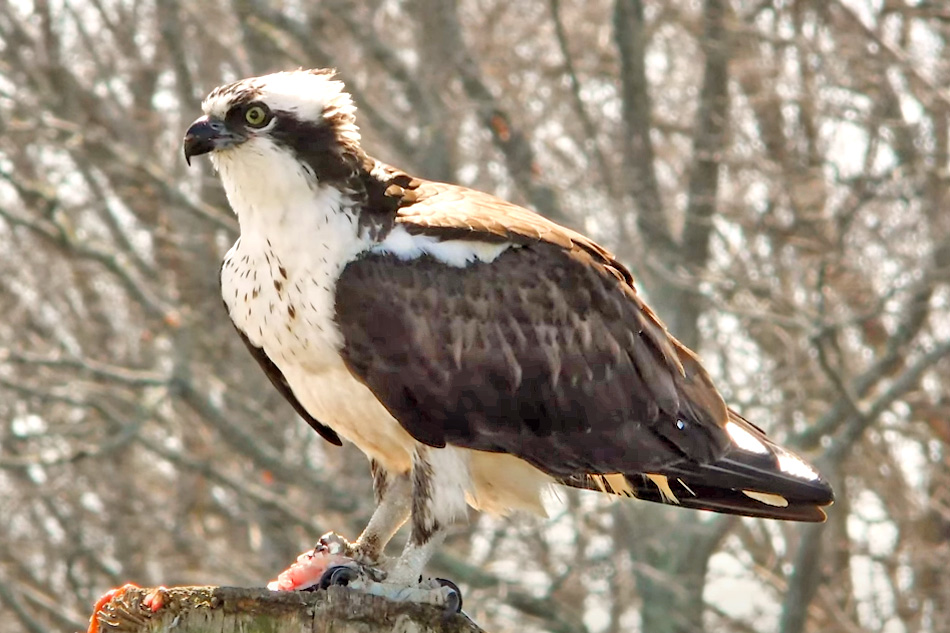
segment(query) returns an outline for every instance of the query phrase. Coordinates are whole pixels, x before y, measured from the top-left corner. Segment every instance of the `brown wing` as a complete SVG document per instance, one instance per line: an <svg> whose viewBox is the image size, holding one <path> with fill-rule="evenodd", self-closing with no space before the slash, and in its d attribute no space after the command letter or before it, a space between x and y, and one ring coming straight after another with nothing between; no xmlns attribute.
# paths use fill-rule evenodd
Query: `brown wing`
<svg viewBox="0 0 950 633"><path fill-rule="evenodd" d="M513 453L556 476L583 472L638 472L685 460L709 462L723 453L729 441L722 429L728 414L724 403L695 357L672 337L636 294L629 272L596 244L531 212L484 194L449 185L412 181L398 186L413 193L412 202L400 209L395 221L413 233L424 233L440 239L506 240L516 244L493 261L457 269L429 257L404 262L393 256L371 254L347 266L338 284L337 317L345 339L344 358L354 375L363 380L413 437L437 447L447 443L474 449Z"/></svg>
<svg viewBox="0 0 950 633"><path fill-rule="evenodd" d="M452 445L515 454L568 484L695 508L789 520L820 521L833 496L830 486L802 459L769 441L761 431L728 409L695 356L673 338L635 291L631 274L602 247L525 209L469 189L418 180L383 165L386 206L399 208L389 223L437 239L513 243L495 261L454 268L427 256L408 261L373 253L346 267L338 287L337 314L346 342L343 356L349 367L416 439L434 446Z"/></svg>

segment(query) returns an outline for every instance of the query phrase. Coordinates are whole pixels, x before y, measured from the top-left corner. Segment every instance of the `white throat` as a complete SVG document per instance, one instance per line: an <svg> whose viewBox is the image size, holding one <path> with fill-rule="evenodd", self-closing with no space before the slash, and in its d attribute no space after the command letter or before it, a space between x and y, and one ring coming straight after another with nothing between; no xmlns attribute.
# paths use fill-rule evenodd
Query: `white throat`
<svg viewBox="0 0 950 633"><path fill-rule="evenodd" d="M251 138L240 146L212 154L212 159L219 173L231 207L238 216L243 241L270 240L271 245L288 256L312 251L319 246L323 256L350 259L368 246L365 238L359 235L359 229L354 210L346 207L346 199L336 187L320 184L310 168L288 151L274 145L269 139Z"/></svg>
<svg viewBox="0 0 950 633"><path fill-rule="evenodd" d="M356 213L346 206L347 199L336 187L319 184L309 170L289 152L276 147L270 141L253 139L238 147L218 153L214 158L230 203L239 218L241 236L226 256L221 277L223 298L236 325L276 363L296 363L307 357L317 362L326 358L336 359L342 341L337 328L328 327L334 312L336 282L344 267L370 246L370 240L360 233Z"/></svg>

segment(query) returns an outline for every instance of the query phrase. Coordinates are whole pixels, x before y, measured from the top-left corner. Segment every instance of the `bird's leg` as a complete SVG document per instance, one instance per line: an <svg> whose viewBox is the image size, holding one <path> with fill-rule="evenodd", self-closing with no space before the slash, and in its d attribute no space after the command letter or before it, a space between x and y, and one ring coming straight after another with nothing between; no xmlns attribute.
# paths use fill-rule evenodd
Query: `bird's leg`
<svg viewBox="0 0 950 633"><path fill-rule="evenodd" d="M353 558L364 564L375 565L382 562L382 552L393 536L409 517L412 491L411 473L394 474L386 471L373 459L371 466L374 479L374 491L377 502L377 507L365 529L353 544L350 551Z"/></svg>
<svg viewBox="0 0 950 633"><path fill-rule="evenodd" d="M371 461L371 467L374 478L374 490L377 502L377 506L368 524L356 541L351 543L341 536L332 532L323 535L314 549L299 556L296 562L267 586L273 590L297 590L318 586L327 570L338 567L349 567L374 577L383 577L383 571L374 569L381 564L386 565L382 552L393 536L409 517L412 483L410 473L394 474L386 471L377 462Z"/></svg>
<svg viewBox="0 0 950 633"><path fill-rule="evenodd" d="M428 533L425 540L421 542L412 533L401 555L395 562L391 572L387 575L386 582L393 584L416 584L423 575L424 568L440 545L444 542L446 535L446 529L439 528L436 532Z"/></svg>
<svg viewBox="0 0 950 633"><path fill-rule="evenodd" d="M458 455L453 449L420 449L415 453L412 474L412 507L410 535L402 554L391 566L384 581L363 590L395 599L437 604L452 612L461 610L461 593L453 583L440 579L423 578L424 567L445 539L448 525L466 512L465 483L468 477L466 463L460 463Z"/></svg>
<svg viewBox="0 0 950 633"><path fill-rule="evenodd" d="M436 550L444 541L446 534L445 529L435 514L435 497L429 492L431 472L427 475L422 474L421 469L416 469L413 474L414 492L412 499L411 529L409 538L400 557L395 561L387 577L387 582L394 584L414 584L418 582L426 565Z"/></svg>

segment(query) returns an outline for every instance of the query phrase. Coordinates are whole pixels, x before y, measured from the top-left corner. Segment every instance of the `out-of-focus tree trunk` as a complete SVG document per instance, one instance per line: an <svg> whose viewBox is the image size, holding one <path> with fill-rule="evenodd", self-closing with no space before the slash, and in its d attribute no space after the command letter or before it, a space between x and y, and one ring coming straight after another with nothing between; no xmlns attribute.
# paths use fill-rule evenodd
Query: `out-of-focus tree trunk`
<svg viewBox="0 0 950 633"><path fill-rule="evenodd" d="M647 269L646 288L671 332L691 348L700 348L699 319L704 307L697 282L708 264L713 217L718 199L718 182L728 118L728 81L729 35L725 28L727 4L721 0L706 0L703 12L703 31L700 43L706 59L693 134L693 152L685 220L679 239L671 235L669 213L660 206L652 163L653 155L648 93L643 66L643 8L637 0L618 0L615 11L615 28L624 74L626 141L631 196L638 201L639 226L649 245L645 255L655 259ZM705 607L703 595L710 558L734 521L722 516L702 523L683 513L660 508L624 508L616 516L623 516L630 556L641 564L635 566L638 590L643 603L641 614L643 630L653 633L695 633L702 630Z"/></svg>

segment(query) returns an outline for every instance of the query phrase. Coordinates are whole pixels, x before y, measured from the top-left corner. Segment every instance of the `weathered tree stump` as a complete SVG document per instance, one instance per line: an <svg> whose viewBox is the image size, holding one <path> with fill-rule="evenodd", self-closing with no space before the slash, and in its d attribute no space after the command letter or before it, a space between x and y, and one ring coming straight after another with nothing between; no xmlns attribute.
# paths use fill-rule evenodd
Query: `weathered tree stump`
<svg viewBox="0 0 950 633"><path fill-rule="evenodd" d="M164 590L162 606L155 612L143 605L144 598L154 590L147 588L131 588L119 594L94 614L100 633L349 633L378 633L383 631L401 633L485 633L465 616L460 614L445 615L440 608L414 603L401 603L335 586L326 591L304 592L275 592L264 589L221 587L175 587Z"/></svg>

